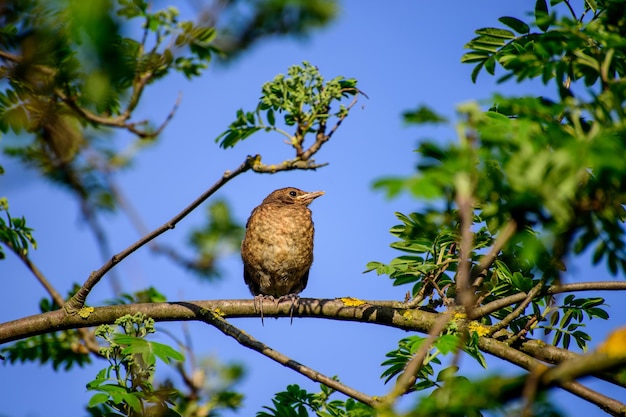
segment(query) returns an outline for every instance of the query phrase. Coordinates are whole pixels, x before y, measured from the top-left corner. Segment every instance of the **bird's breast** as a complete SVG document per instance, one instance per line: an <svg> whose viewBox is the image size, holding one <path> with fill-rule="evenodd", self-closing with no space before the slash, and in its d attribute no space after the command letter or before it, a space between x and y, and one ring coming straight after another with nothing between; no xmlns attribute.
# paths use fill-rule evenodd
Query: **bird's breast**
<svg viewBox="0 0 626 417"><path fill-rule="evenodd" d="M264 270L281 274L295 268L309 268L312 262L314 228L309 209L303 207L299 210L291 210L260 206L252 215L248 222L245 238L242 247L242 253L244 260L251 264L260 265Z"/></svg>

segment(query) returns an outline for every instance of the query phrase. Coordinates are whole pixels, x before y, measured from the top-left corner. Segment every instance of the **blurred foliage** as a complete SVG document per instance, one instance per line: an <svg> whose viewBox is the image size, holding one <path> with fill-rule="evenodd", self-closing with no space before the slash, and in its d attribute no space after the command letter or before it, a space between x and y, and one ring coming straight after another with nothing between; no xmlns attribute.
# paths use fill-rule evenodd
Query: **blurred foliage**
<svg viewBox="0 0 626 417"><path fill-rule="evenodd" d="M238 56L238 54L263 38L288 35L294 35L300 37L307 37L316 29L325 26L338 16L339 4L336 0L245 0L225 1L216 1L217 5L211 9L221 11L216 22L219 32L216 43L220 50L224 52L226 59ZM216 19L211 12L207 19Z"/></svg>
<svg viewBox="0 0 626 417"><path fill-rule="evenodd" d="M499 415L508 416L527 415L547 417L558 417L563 415L555 405L544 394L540 394L529 404L504 406L510 399L515 398L520 394L525 382L525 378L506 379L496 375L471 380L453 373L441 374L439 386L428 396L422 398L420 402L405 416L418 417L479 417L485 415L484 410L489 410L489 415Z"/></svg>
<svg viewBox="0 0 626 417"><path fill-rule="evenodd" d="M201 277L210 278L214 278L219 276L220 272L215 263L216 259L235 253L239 252L245 229L232 218L230 208L228 204L225 200L214 200L206 207L207 215L207 221L205 225L193 229L190 236L189 244L197 254L197 258L193 261L188 263L189 268L193 271L198 273Z"/></svg>
<svg viewBox="0 0 626 417"><path fill-rule="evenodd" d="M437 337L426 355L416 377L416 382L412 390L419 391L438 386L438 382L445 380L444 376L459 371L456 365L443 368L438 372L438 376L434 378L434 370L433 365L438 366L442 364L439 357L454 353L460 348L466 352L478 362L484 368L488 367L477 346L477 337L472 336L468 338L460 337L453 325L443 334ZM420 336L410 336L399 340L397 350L390 351L385 355L389 358L380 365L387 367L381 376L387 383L396 376L403 372L407 365L428 339Z"/></svg>

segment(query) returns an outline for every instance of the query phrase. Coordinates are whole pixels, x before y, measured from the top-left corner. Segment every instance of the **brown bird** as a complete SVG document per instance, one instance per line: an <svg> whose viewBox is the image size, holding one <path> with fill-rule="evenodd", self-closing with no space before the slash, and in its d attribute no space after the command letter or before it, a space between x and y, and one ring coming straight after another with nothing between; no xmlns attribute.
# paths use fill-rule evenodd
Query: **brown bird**
<svg viewBox="0 0 626 417"><path fill-rule="evenodd" d="M313 247L314 227L309 206L314 199L324 194L324 191L307 192L291 187L274 190L253 210L246 224L246 231L241 250L244 267L244 280L255 297L255 305L260 302L260 312L263 320L262 301L267 298L277 303L289 298L292 302L292 310L300 292L306 287L310 270L313 260Z"/></svg>

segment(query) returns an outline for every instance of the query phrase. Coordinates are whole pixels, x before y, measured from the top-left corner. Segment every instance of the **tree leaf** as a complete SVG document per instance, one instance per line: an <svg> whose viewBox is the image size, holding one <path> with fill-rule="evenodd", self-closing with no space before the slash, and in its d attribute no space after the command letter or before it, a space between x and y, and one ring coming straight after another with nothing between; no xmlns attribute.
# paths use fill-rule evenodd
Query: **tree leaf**
<svg viewBox="0 0 626 417"><path fill-rule="evenodd" d="M550 26L548 11L548 7L546 1L547 0L536 0L535 9L535 17L537 26L544 32L548 30Z"/></svg>
<svg viewBox="0 0 626 417"><path fill-rule="evenodd" d="M486 35L497 38L507 39L515 39L516 37L514 33L508 30L499 28L482 28L475 31L476 34L481 35Z"/></svg>
<svg viewBox="0 0 626 417"><path fill-rule="evenodd" d="M523 34L527 34L530 32L530 28L528 24L517 18L508 16L504 16L499 18L498 20L518 33Z"/></svg>

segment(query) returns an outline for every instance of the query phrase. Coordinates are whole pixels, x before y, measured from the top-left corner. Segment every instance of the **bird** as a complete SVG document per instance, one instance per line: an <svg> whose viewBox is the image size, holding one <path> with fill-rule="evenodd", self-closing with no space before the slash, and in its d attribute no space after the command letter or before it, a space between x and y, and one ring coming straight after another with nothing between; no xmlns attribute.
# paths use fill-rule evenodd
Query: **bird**
<svg viewBox="0 0 626 417"><path fill-rule="evenodd" d="M299 293L305 289L313 259L314 226L311 211L308 207L313 200L323 195L324 191L306 192L294 187L286 187L271 192L252 212L246 224L246 229L241 248L244 281L248 286L255 300L255 309L260 310L262 323L263 321L262 301L267 299L277 303L288 299L292 301L291 314L293 314L294 304L299 298Z"/></svg>

